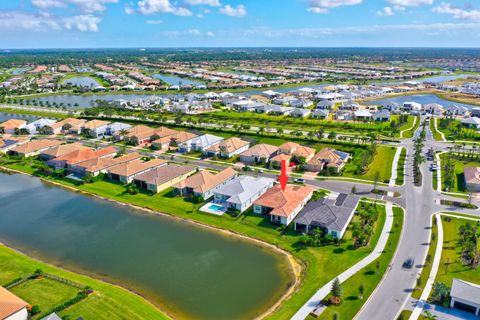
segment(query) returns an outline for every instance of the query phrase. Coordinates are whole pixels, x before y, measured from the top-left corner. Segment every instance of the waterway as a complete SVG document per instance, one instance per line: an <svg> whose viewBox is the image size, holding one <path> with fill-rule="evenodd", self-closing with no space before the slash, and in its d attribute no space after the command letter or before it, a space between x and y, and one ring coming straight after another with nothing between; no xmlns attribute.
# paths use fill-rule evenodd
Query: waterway
<svg viewBox="0 0 480 320"><path fill-rule="evenodd" d="M234 236L229 236L177 219L152 214L77 193L47 184L36 178L19 174L0 173L0 240L6 244L53 264L114 282L140 293L176 318L197 319L250 319L274 304L286 290L291 279L285 257L267 248Z"/></svg>
<svg viewBox="0 0 480 320"><path fill-rule="evenodd" d="M153 74L152 75L153 78L159 79L173 86L193 86L191 87L201 86L205 85L205 84L201 82L188 79L179 77L174 75Z"/></svg>
<svg viewBox="0 0 480 320"><path fill-rule="evenodd" d="M68 83L74 86L83 87L94 88L100 85L97 81L97 80L91 77L74 77L72 78L66 79L61 83L65 84L69 84Z"/></svg>
<svg viewBox="0 0 480 320"><path fill-rule="evenodd" d="M470 109L478 106L461 103L449 101L432 94L422 94L420 95L414 95L400 96L382 99L377 100L373 100L366 102L366 104L381 105L383 104L394 103L401 105L405 102L415 102L419 103L423 105L425 104L436 103L441 105L447 107L452 105L463 106Z"/></svg>

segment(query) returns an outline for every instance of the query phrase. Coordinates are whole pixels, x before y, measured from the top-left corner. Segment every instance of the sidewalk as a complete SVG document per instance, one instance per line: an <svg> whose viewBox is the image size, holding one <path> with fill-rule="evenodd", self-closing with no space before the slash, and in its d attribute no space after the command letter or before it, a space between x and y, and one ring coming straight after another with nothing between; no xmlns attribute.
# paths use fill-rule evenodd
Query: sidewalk
<svg viewBox="0 0 480 320"><path fill-rule="evenodd" d="M397 147L397 149L394 157L392 166L391 177L389 183L389 187L393 187L396 185L397 175L398 162L400 158L400 157L403 147Z"/></svg>
<svg viewBox="0 0 480 320"><path fill-rule="evenodd" d="M342 273L338 277L341 283L342 283L361 270L379 257L382 253L388 240L393 223L393 204L387 201L386 208L386 220L379 239L376 246L372 252L366 257L353 266ZM290 320L304 320L310 313L330 292L334 278L317 291L297 312Z"/></svg>

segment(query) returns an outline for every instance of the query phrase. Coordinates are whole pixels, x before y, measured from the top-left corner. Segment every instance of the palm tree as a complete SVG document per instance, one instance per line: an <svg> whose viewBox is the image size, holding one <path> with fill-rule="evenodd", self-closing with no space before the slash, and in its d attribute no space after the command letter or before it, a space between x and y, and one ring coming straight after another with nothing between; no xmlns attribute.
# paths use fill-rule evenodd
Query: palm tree
<svg viewBox="0 0 480 320"><path fill-rule="evenodd" d="M432 314L430 311L426 310L424 312L424 317L428 320L434 320L438 318L437 316Z"/></svg>

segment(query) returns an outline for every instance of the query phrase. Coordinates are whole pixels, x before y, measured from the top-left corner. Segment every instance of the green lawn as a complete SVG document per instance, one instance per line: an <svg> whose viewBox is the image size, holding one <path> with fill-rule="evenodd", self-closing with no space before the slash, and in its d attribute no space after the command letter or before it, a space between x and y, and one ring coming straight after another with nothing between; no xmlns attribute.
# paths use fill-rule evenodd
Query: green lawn
<svg viewBox="0 0 480 320"><path fill-rule="evenodd" d="M410 130L404 132L403 134L403 138L413 138L414 134L415 131L417 130L421 123L419 122L421 122L419 117L416 117L417 119L414 127ZM412 124L411 123L410 127L405 128L405 129L409 129L410 128L413 123L412 121Z"/></svg>
<svg viewBox="0 0 480 320"><path fill-rule="evenodd" d="M398 137L400 137L400 133L401 131L409 129L413 124L414 122L415 116L408 116L408 121L402 125L398 128L398 133L395 135ZM398 119L399 117L399 115L391 115L391 120ZM405 138L405 134L404 132L404 136Z"/></svg>
<svg viewBox="0 0 480 320"><path fill-rule="evenodd" d="M26 301L31 305L37 305L40 309L38 316L44 315L55 307L75 297L80 291L80 289L48 278L43 278L39 279L35 279L29 280L17 286L13 287L10 291L21 298Z"/></svg>
<svg viewBox="0 0 480 320"><path fill-rule="evenodd" d="M456 119L444 118L438 118L437 121L437 126L438 130L442 132L447 140L456 141L454 140L461 141L472 141L480 142L480 135L476 129L472 128L468 128L461 125L461 121Z"/></svg>
<svg viewBox="0 0 480 320"><path fill-rule="evenodd" d="M403 185L405 176L405 171L406 153L406 149L404 148L402 148L398 163L397 168L397 177L396 184L399 185Z"/></svg>
<svg viewBox="0 0 480 320"><path fill-rule="evenodd" d="M338 245L331 245L320 247L304 247L299 242L299 235L292 230L293 225L283 232L277 225L271 224L268 218L250 214L251 210L236 218L226 215L220 217L198 212L199 204L194 204L174 195L170 188L165 191L156 195L150 195L142 193L135 195L125 194L125 186L102 181L96 182L91 184L81 185L72 181L43 177L47 180L50 180L107 198L151 209L227 230L235 232L273 244L291 253L303 267L301 275L301 284L296 292L290 296L268 319L289 319L313 294L319 287L369 254L379 236L377 229L370 246L353 250L352 241L347 234L344 241ZM33 170L28 166L24 167L17 165L5 165L23 171L31 172ZM385 208L380 207L382 216Z"/></svg>
<svg viewBox="0 0 480 320"><path fill-rule="evenodd" d="M455 166L454 173L454 183L450 190L446 190L445 177L445 166L447 162L448 152L440 155L441 162L442 178L442 190L444 191L462 193L468 193L466 189L465 190L463 170L465 166L480 166L480 159L469 158L461 158L454 155L451 156L451 163Z"/></svg>
<svg viewBox="0 0 480 320"><path fill-rule="evenodd" d="M330 306L320 315L319 319L332 319L334 313L338 313L340 319L353 319L358 312L373 292L381 280L391 261L396 250L400 237L403 224L403 209L394 206L394 221L393 228L384 251L382 255L376 260L354 275L342 284L343 292L343 300L340 306ZM363 300L360 296L359 289L360 285L364 286ZM384 221L379 221L378 225L383 225ZM308 319L314 319L312 316Z"/></svg>
<svg viewBox="0 0 480 320"><path fill-rule="evenodd" d="M468 266L464 266L460 261L461 255L461 248L458 243L459 239L460 239L459 232L460 227L468 222L475 225L475 221L452 217L450 222L445 220L445 217L442 217L442 223L444 234L444 241L439 269L435 281L439 281L445 283L449 288L451 286L453 278L457 278L466 281L480 284L480 268L473 269Z"/></svg>
<svg viewBox="0 0 480 320"><path fill-rule="evenodd" d="M430 129L433 135L433 138L438 141L443 141L440 132L437 130L435 130L434 122L439 120L435 119L437 118L432 117L430 120ZM437 129L438 127L438 121L437 123Z"/></svg>
<svg viewBox="0 0 480 320"><path fill-rule="evenodd" d="M19 277L24 277L32 274L37 268L41 268L44 272L64 278L94 288L94 293L80 303L61 312L61 316L70 315L72 319L82 316L85 320L96 319L169 319L153 306L142 298L122 288L93 279L89 277L73 273L30 258L0 244L0 284L7 283ZM45 309L59 301L63 301L67 297L74 297L79 290L47 279L31 281L13 288L13 292L32 304L38 304L43 312L49 312ZM108 310L109 312L103 312L99 315L99 310Z"/></svg>
<svg viewBox="0 0 480 320"><path fill-rule="evenodd" d="M392 165L393 161L396 151L396 147L384 146L377 146L377 154L375 155L373 160L370 164L366 173L361 175L354 174L355 166L354 168L353 163L349 163L345 166L345 170L343 174L344 177L349 177L374 181L375 172L379 172L379 182L388 183L391 177Z"/></svg>

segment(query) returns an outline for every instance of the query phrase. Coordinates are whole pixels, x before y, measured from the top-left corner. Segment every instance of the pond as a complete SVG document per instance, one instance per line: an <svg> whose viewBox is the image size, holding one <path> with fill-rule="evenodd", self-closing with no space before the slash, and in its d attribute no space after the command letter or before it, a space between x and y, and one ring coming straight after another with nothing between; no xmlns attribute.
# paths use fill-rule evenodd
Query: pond
<svg viewBox="0 0 480 320"><path fill-rule="evenodd" d="M206 85L204 83L197 81L189 79L183 78L173 75L154 74L150 75L154 78L159 79L165 82L170 85L175 86L193 86L193 87Z"/></svg>
<svg viewBox="0 0 480 320"><path fill-rule="evenodd" d="M461 103L454 102L447 100L441 98L435 95L431 94L423 94L421 95L408 95L382 99L365 102L367 104L380 105L388 103L396 103L401 105L405 102L415 102L419 103L423 105L425 104L436 103L441 105L445 107L453 105L462 106L470 109L478 106Z"/></svg>
<svg viewBox="0 0 480 320"><path fill-rule="evenodd" d="M86 196L44 183L37 178L19 174L0 173L0 240L6 244L56 265L108 280L136 291L166 310L176 318L193 319L251 319L259 312L264 311L284 293L291 279L286 259L271 250L236 237L225 235L193 224L168 217L150 214L106 201Z"/></svg>
<svg viewBox="0 0 480 320"><path fill-rule="evenodd" d="M31 115L13 114L2 112L0 112L0 123L4 122L10 119L20 119L28 121L26 122L31 122L39 119L41 117Z"/></svg>
<svg viewBox="0 0 480 320"><path fill-rule="evenodd" d="M64 79L61 84L70 84L74 86L81 87L95 88L96 87L100 85L97 81L97 80L91 77L73 77L68 79Z"/></svg>

